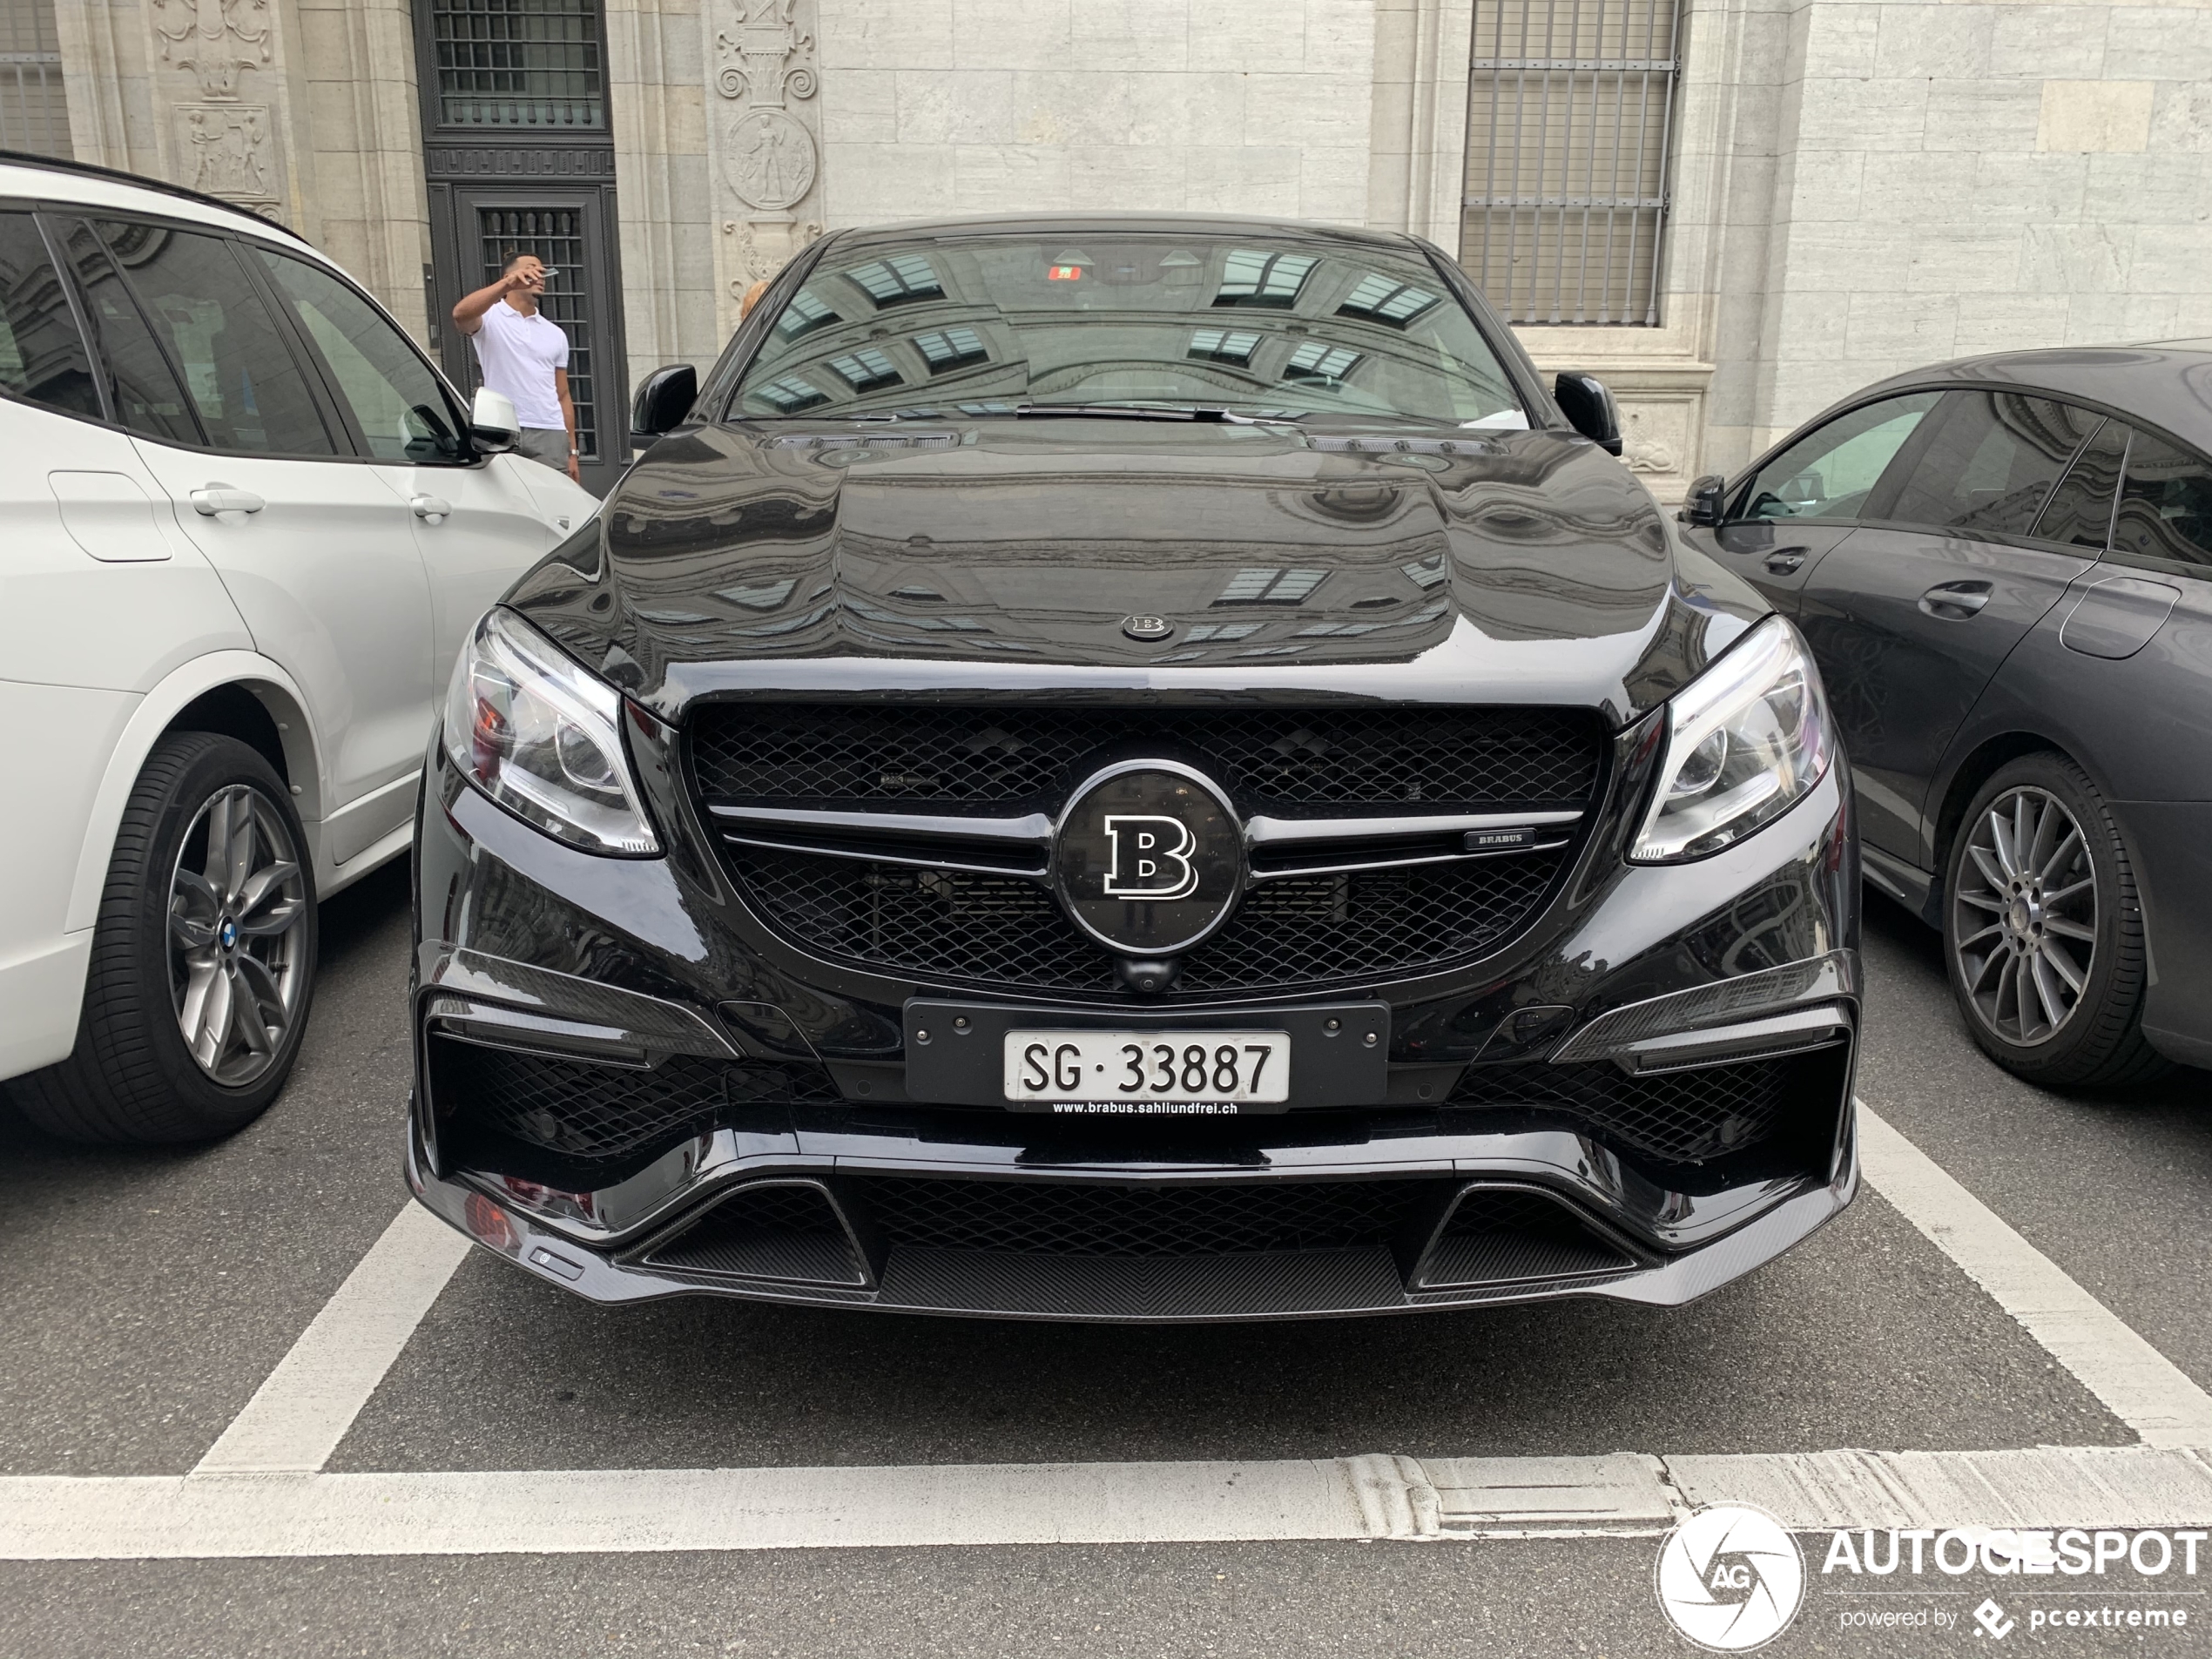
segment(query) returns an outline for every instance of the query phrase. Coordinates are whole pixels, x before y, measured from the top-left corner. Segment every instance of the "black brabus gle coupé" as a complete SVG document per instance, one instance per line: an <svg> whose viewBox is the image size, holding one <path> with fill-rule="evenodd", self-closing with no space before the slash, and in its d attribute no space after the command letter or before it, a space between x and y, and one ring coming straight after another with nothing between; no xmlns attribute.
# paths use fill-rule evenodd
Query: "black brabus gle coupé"
<svg viewBox="0 0 2212 1659"><path fill-rule="evenodd" d="M1602 385L1572 375L1548 388L1447 258L1412 238L1251 219L1028 217L832 234L786 268L705 380L664 369L639 390L637 428L657 438L589 525L525 577L480 625L453 678L420 821L410 1181L424 1204L523 1268L605 1304L695 1292L887 1310L1081 1319L1215 1319L1417 1311L1576 1293L1676 1305L1748 1271L1831 1219L1854 1194L1858 873L1844 772L1817 672L1790 623L1692 548L1618 460L1617 420Z"/></svg>

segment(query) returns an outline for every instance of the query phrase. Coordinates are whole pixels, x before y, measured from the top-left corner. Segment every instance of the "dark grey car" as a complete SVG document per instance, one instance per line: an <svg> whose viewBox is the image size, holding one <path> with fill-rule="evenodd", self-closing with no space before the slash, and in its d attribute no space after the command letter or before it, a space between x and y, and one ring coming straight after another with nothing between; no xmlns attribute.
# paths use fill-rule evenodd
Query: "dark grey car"
<svg viewBox="0 0 2212 1659"><path fill-rule="evenodd" d="M1692 535L1795 619L1815 651L1854 771L1866 879L1944 930L1953 988L1984 1050L2025 1078L2053 1084L2115 1084L2145 1078L2172 1061L2212 1066L2212 340L2126 347L2023 352L1962 360L1890 379L1827 410L1735 480L1700 479L1682 516Z"/></svg>

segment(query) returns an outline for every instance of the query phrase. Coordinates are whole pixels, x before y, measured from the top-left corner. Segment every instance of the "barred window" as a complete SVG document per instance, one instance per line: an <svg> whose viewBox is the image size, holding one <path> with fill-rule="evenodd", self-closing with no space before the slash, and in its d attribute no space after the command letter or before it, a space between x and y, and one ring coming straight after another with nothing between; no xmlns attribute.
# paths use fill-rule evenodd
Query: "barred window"
<svg viewBox="0 0 2212 1659"><path fill-rule="evenodd" d="M68 160L72 152L52 0L17 0L0 9L0 147Z"/></svg>
<svg viewBox="0 0 2212 1659"><path fill-rule="evenodd" d="M437 78L438 120L442 125L536 130L604 131L606 120L598 27L598 0L431 0L430 18Z"/></svg>
<svg viewBox="0 0 2212 1659"><path fill-rule="evenodd" d="M1673 104L1678 69L1679 0L1476 0L1461 260L1468 272L1511 323L1656 326Z"/></svg>

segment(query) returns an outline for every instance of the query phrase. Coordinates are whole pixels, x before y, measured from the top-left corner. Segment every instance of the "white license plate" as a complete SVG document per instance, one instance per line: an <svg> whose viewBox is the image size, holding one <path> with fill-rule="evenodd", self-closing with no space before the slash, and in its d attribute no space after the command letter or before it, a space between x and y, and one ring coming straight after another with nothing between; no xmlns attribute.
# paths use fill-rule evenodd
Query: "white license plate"
<svg viewBox="0 0 2212 1659"><path fill-rule="evenodd" d="M1004 1037L1004 1094L1010 1102L1119 1103L1136 1109L1147 1103L1249 1104L1285 1103L1289 1095L1290 1036L1282 1031L1133 1032L1031 1029L1008 1031Z"/></svg>

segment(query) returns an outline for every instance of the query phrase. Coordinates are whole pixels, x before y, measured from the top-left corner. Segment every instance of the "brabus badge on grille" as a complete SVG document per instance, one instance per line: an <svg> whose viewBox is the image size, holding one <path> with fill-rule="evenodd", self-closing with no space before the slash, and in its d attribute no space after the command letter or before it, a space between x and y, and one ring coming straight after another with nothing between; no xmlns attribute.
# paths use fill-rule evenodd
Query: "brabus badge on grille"
<svg viewBox="0 0 2212 1659"><path fill-rule="evenodd" d="M1124 618L1121 630L1130 638L1141 641L1151 642L1167 639L1174 631L1172 623L1158 616L1134 615Z"/></svg>
<svg viewBox="0 0 2212 1659"><path fill-rule="evenodd" d="M1129 957L1168 958L1198 943L1220 926L1238 902L1244 874L1241 826L1221 789L1199 772L1170 761L1131 761L1104 768L1075 791L1056 829L1053 875L1063 906L1080 928L1110 948Z"/></svg>
<svg viewBox="0 0 2212 1659"><path fill-rule="evenodd" d="M1197 888L1198 875L1190 856L1196 847L1196 834L1179 819L1170 815L1108 814L1103 822L1111 852L1102 887L1107 897L1168 901L1189 896Z"/></svg>

